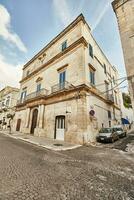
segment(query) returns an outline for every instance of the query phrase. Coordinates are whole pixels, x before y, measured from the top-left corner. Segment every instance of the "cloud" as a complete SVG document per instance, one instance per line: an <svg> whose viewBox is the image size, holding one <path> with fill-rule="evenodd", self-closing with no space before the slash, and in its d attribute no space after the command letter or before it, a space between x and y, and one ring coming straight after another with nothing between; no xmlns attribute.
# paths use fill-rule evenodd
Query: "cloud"
<svg viewBox="0 0 134 200"><path fill-rule="evenodd" d="M27 50L25 46L17 34L11 30L11 17L9 13L6 8L2 5L0 3L0 35L3 39L8 41L11 42L16 45L19 49L20 50L24 52L27 52Z"/></svg>
<svg viewBox="0 0 134 200"><path fill-rule="evenodd" d="M17 65L15 66L6 62L4 56L0 54L0 88L4 87L8 85L16 87L19 87L19 81L21 80L22 66L23 65Z"/></svg>
<svg viewBox="0 0 134 200"><path fill-rule="evenodd" d="M72 16L69 9L67 2L67 0L53 0L53 5L55 14L56 14L61 21L64 26L67 26L72 20Z"/></svg>

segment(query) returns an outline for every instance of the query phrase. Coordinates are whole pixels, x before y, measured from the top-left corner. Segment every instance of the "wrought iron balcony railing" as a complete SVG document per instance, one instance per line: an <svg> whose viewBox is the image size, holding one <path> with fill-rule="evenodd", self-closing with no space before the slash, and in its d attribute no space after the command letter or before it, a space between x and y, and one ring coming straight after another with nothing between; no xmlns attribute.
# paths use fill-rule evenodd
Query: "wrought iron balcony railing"
<svg viewBox="0 0 134 200"><path fill-rule="evenodd" d="M44 89L42 89L40 90L27 95L25 99L25 101L39 97L44 96L46 96L48 94L48 90Z"/></svg>
<svg viewBox="0 0 134 200"><path fill-rule="evenodd" d="M27 95L24 99L19 99L17 102L17 106L19 104L23 104L24 103L28 100L36 98L43 96L46 96L48 94L48 90L44 89L39 90L41 91L37 91Z"/></svg>
<svg viewBox="0 0 134 200"><path fill-rule="evenodd" d="M19 104L23 104L25 101L25 99L20 99L18 100L17 101L17 106Z"/></svg>
<svg viewBox="0 0 134 200"><path fill-rule="evenodd" d="M70 83L66 81L65 82L57 84L51 87L51 93L57 92L60 91L67 89L70 89L75 87Z"/></svg>
<svg viewBox="0 0 134 200"><path fill-rule="evenodd" d="M92 89L95 91L101 96L106 99L108 103L113 104L114 102L114 98L113 94L110 94L104 91L102 91L95 87L95 85L90 85L92 84L88 83L89 86L92 86Z"/></svg>
<svg viewBox="0 0 134 200"><path fill-rule="evenodd" d="M109 103L114 103L114 98L113 94L106 94L106 98Z"/></svg>

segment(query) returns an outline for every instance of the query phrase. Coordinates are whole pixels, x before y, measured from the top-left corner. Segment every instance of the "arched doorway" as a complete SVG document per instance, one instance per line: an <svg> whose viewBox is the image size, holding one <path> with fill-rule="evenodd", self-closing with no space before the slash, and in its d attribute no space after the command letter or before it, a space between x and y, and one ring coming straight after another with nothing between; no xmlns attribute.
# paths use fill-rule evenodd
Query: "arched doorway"
<svg viewBox="0 0 134 200"><path fill-rule="evenodd" d="M17 120L16 131L20 131L21 121L21 119L19 119Z"/></svg>
<svg viewBox="0 0 134 200"><path fill-rule="evenodd" d="M32 118L31 130L30 133L33 134L34 134L34 129L36 128L38 115L38 109L36 109L33 111Z"/></svg>
<svg viewBox="0 0 134 200"><path fill-rule="evenodd" d="M55 134L54 139L61 140L65 141L64 140L65 128L65 116L63 115L59 115L61 116L56 116L55 121Z"/></svg>

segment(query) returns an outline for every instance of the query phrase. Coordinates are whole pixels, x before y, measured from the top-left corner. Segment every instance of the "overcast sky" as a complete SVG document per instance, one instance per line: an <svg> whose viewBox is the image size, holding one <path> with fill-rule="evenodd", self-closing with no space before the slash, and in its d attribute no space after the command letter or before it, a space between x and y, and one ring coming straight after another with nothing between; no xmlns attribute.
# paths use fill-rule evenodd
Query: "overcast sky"
<svg viewBox="0 0 134 200"><path fill-rule="evenodd" d="M21 78L21 69L26 62L30 59L54 37L73 20L82 12L85 18L92 30L92 34L93 34L96 40L104 52L109 59L112 65L115 65L119 71L121 77L126 76L122 51L119 33L116 18L112 8L110 0L0 0L0 88L6 85L19 86L18 82Z"/></svg>

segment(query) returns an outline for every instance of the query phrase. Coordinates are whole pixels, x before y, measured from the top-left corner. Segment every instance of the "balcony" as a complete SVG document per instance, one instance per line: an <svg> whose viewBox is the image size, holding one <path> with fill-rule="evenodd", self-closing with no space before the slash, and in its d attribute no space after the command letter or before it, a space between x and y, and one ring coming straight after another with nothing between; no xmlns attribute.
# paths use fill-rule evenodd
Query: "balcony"
<svg viewBox="0 0 134 200"><path fill-rule="evenodd" d="M100 91L99 89L95 87L95 85L91 85L89 82L88 85L90 88L92 86L92 91L96 93L98 95L105 99L107 103L112 104L114 104L114 98L113 94L111 94L104 92Z"/></svg>
<svg viewBox="0 0 134 200"><path fill-rule="evenodd" d="M48 90L44 89L41 89L41 90L37 92L37 91L27 95L24 99L20 99L17 101L17 105L19 105L23 104L27 101L29 101L29 100L38 98L46 96L48 94Z"/></svg>
<svg viewBox="0 0 134 200"><path fill-rule="evenodd" d="M17 105L23 104L25 101L25 99L21 99L17 100Z"/></svg>
<svg viewBox="0 0 134 200"><path fill-rule="evenodd" d="M114 102L114 98L113 94L106 94L106 97L107 103L113 104Z"/></svg>
<svg viewBox="0 0 134 200"><path fill-rule="evenodd" d="M51 93L60 92L58 91L66 90L74 88L74 86L70 83L66 81L65 82L57 84L51 87Z"/></svg>
<svg viewBox="0 0 134 200"><path fill-rule="evenodd" d="M30 94L26 96L26 97L24 101L26 101L37 98L45 96L48 94L48 90L44 89L39 90L41 91L37 91Z"/></svg>

